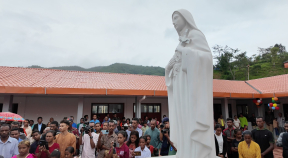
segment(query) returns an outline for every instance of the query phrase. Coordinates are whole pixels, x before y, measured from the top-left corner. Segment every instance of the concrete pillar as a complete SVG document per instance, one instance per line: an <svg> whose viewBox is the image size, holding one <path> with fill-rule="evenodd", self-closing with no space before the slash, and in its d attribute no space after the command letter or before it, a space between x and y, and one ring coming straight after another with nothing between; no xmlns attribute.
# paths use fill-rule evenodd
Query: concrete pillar
<svg viewBox="0 0 288 158"><path fill-rule="evenodd" d="M3 105L2 112L11 112L12 110L13 99L13 95L6 95L5 94L4 99Z"/></svg>
<svg viewBox="0 0 288 158"><path fill-rule="evenodd" d="M223 118L225 121L228 117L229 119L229 114L228 103L228 99L226 98L225 97L222 101L222 112Z"/></svg>
<svg viewBox="0 0 288 158"><path fill-rule="evenodd" d="M79 97L78 100L78 106L77 115L76 122L74 119L74 122L80 123L80 120L83 116L83 111L84 101L84 97Z"/></svg>

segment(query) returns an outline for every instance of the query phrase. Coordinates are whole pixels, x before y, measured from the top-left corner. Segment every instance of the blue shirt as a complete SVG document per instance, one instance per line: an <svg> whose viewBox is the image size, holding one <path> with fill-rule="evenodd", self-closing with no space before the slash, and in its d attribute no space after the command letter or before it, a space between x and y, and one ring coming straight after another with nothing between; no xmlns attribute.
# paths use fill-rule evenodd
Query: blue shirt
<svg viewBox="0 0 288 158"><path fill-rule="evenodd" d="M94 120L89 121L92 122L95 124L99 122L100 124L100 121L98 120L94 121Z"/></svg>
<svg viewBox="0 0 288 158"><path fill-rule="evenodd" d="M19 138L18 141L19 143L23 140Z"/></svg>
<svg viewBox="0 0 288 158"><path fill-rule="evenodd" d="M73 122L72 127L77 128L77 124L75 122L74 124Z"/></svg>
<svg viewBox="0 0 288 158"><path fill-rule="evenodd" d="M14 156L19 154L18 149L18 142L15 138L9 137L7 141L4 144L1 140L0 138L0 155L1 155L5 158L10 158Z"/></svg>
<svg viewBox="0 0 288 158"><path fill-rule="evenodd" d="M41 131L42 123L40 124L38 124L38 131L40 132Z"/></svg>

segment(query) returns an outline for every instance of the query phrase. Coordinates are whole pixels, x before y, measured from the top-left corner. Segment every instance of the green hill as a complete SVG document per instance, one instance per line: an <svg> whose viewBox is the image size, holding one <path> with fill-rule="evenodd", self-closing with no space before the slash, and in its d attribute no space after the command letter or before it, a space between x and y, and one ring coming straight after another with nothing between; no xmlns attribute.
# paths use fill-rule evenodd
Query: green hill
<svg viewBox="0 0 288 158"><path fill-rule="evenodd" d="M104 72L121 73L136 74L151 75L164 76L165 74L165 69L161 67L146 66L136 65L132 65L120 63L114 63L114 64L107 66L102 66L94 67L86 69L78 66L69 66L53 67L46 68L49 69L70 70L75 71L85 71L100 72ZM36 65L33 65L28 67L29 68L45 68L37 65Z"/></svg>

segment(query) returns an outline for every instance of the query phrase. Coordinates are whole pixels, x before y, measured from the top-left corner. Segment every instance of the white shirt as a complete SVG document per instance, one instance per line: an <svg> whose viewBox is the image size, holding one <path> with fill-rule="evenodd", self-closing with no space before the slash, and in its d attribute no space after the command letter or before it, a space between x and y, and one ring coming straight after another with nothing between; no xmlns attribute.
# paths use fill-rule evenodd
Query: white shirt
<svg viewBox="0 0 288 158"><path fill-rule="evenodd" d="M135 156L135 158L150 158L151 156L151 151L145 146L144 150L142 151L140 146L138 147L133 151L141 151L141 156Z"/></svg>
<svg viewBox="0 0 288 158"><path fill-rule="evenodd" d="M280 127L284 127L285 122L285 118L282 116L283 117L278 117L277 120L279 128Z"/></svg>
<svg viewBox="0 0 288 158"><path fill-rule="evenodd" d="M220 155L223 151L223 139L222 134L221 132L220 136L219 136L215 134L214 134L218 142L219 149L219 153Z"/></svg>
<svg viewBox="0 0 288 158"><path fill-rule="evenodd" d="M240 124L240 121L237 117L237 120L234 119L234 126L235 128L239 128Z"/></svg>
<svg viewBox="0 0 288 158"><path fill-rule="evenodd" d="M93 132L91 134L93 138L92 137L94 144L95 142L95 148L93 149L91 148L90 141L90 136L88 134L84 134L84 136L82 138L83 151L82 152L82 158L95 158L95 150L97 145L99 134L97 134Z"/></svg>

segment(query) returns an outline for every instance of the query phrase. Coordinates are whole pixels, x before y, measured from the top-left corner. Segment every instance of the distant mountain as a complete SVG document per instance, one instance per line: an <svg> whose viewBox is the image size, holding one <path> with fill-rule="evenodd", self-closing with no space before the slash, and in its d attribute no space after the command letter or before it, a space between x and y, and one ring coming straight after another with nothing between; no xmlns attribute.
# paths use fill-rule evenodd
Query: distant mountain
<svg viewBox="0 0 288 158"><path fill-rule="evenodd" d="M161 67L146 66L136 65L132 65L120 63L114 63L114 64L107 66L99 66L86 69L78 66L70 66L52 67L46 68L47 69L56 69L63 70L82 71L103 72L121 73L136 74L151 75L164 76L165 74L165 69ZM45 68L40 66L36 65L32 65L27 68Z"/></svg>

